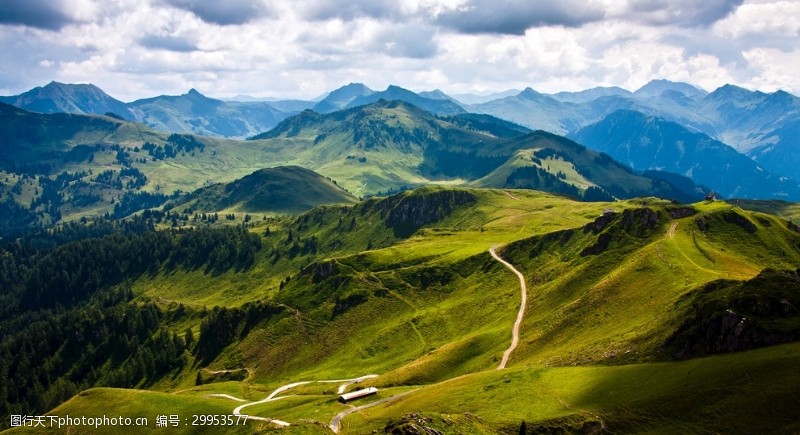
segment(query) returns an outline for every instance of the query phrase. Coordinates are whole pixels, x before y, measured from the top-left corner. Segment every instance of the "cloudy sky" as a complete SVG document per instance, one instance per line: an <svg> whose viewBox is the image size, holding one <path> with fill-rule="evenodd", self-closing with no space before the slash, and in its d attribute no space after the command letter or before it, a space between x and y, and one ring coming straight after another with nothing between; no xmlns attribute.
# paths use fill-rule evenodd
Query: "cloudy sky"
<svg viewBox="0 0 800 435"><path fill-rule="evenodd" d="M311 98L351 82L361 82L378 91L393 83L417 91L439 89L451 94L476 93L531 87L542 92L572 91L597 86L618 86L633 90L656 78L690 82L710 91L726 83L769 92L780 88L800 95L800 0L270 0L3 0L0 4L0 95L16 94L52 80L70 83L93 83L124 102L160 94L181 94L193 87L207 95L221 98L242 94L260 97Z"/></svg>

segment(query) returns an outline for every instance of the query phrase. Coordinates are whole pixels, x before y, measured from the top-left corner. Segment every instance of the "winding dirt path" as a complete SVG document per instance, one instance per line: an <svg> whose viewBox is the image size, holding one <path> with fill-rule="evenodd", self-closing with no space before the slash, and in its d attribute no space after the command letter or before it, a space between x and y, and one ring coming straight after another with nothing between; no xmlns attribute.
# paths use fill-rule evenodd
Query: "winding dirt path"
<svg viewBox="0 0 800 435"><path fill-rule="evenodd" d="M678 225L678 224L677 220L676 222L673 222L670 227L668 233L670 239L673 239L675 236L676 229Z"/></svg>
<svg viewBox="0 0 800 435"><path fill-rule="evenodd" d="M245 403L249 401L231 395L225 394L209 394L204 397L216 397L225 398L236 401Z"/></svg>
<svg viewBox="0 0 800 435"><path fill-rule="evenodd" d="M242 399L224 394L210 394L209 397L222 397L238 401L247 402L235 408L232 412L233 415L240 416L246 415L240 412L245 408L255 405L283 399L292 396L282 396L278 397L279 394L295 387L312 383L340 383L337 394L342 394L348 386L379 376L375 374L371 374L355 378L347 379L309 381L303 381L287 384L279 387L265 398L258 401L249 402ZM247 415L247 419L262 421L280 426L289 426L290 423L280 420L250 415Z"/></svg>
<svg viewBox="0 0 800 435"><path fill-rule="evenodd" d="M524 315L527 302L527 290L524 276L512 265L497 255L496 251L496 247L492 247L489 251L492 257L501 263L518 276L521 290L521 305L515 322L512 329L512 342L509 348L504 353L501 362L497 368L499 370L503 370L506 366L509 358L511 354L517 346L519 341L519 332Z"/></svg>
<svg viewBox="0 0 800 435"><path fill-rule="evenodd" d="M360 411L364 409L385 403L394 400L398 399L412 392L413 391L409 391L404 393L378 400L374 402L356 407L354 407L336 414L331 421L329 427L334 433L338 433L340 428L341 420L348 415L352 413Z"/></svg>

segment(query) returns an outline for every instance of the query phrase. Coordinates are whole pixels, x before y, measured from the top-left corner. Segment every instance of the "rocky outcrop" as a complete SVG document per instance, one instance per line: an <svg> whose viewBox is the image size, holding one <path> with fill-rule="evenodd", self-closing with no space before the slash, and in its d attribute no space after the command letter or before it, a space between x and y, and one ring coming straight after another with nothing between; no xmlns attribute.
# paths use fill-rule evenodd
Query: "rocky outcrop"
<svg viewBox="0 0 800 435"><path fill-rule="evenodd" d="M706 231L710 226L708 220L705 216L701 216L694 219L694 221L695 225L699 231Z"/></svg>
<svg viewBox="0 0 800 435"><path fill-rule="evenodd" d="M800 340L800 278L797 271L778 271L767 269L751 280L743 282L724 280L715 281L688 295L679 304L683 305L679 310L683 318L679 326L666 342L664 347L673 358L690 358L715 353L741 351L781 343Z"/></svg>
<svg viewBox="0 0 800 435"><path fill-rule="evenodd" d="M620 225L622 229L629 233L640 237L657 228L660 221L660 217L659 213L649 208L641 208L639 209L629 209L624 211L620 219Z"/></svg>
<svg viewBox="0 0 800 435"><path fill-rule="evenodd" d="M299 274L300 277L306 276L310 276L312 282L317 283L334 275L339 272L339 264L334 260L324 260L326 261L316 262L302 269Z"/></svg>
<svg viewBox="0 0 800 435"><path fill-rule="evenodd" d="M584 226L583 231L585 235L591 232L599 235L596 242L592 245L582 250L581 256L596 255L606 251L613 239L632 236L636 238L642 238L646 237L658 228L662 219L662 214L649 208L639 208L637 209L626 209L621 214L611 213L605 214L594 221ZM623 236L625 232L629 236Z"/></svg>
<svg viewBox="0 0 800 435"><path fill-rule="evenodd" d="M404 416L397 421L391 421L384 427L384 433L398 435L442 435L443 432L432 427L433 422L430 418L416 414L410 414Z"/></svg>
<svg viewBox="0 0 800 435"><path fill-rule="evenodd" d="M665 209L671 219L679 219L691 216L697 213L697 210L692 207L684 206L680 206L676 207L666 207Z"/></svg>
<svg viewBox="0 0 800 435"><path fill-rule="evenodd" d="M596 243L582 250L580 256L597 255L605 251L608 247L612 239L611 235L608 233L604 233L599 235Z"/></svg>
<svg viewBox="0 0 800 435"><path fill-rule="evenodd" d="M740 227L746 231L751 234L756 232L757 228L750 220L738 213L733 211L722 213L722 217L725 222L734 224Z"/></svg>
<svg viewBox="0 0 800 435"><path fill-rule="evenodd" d="M584 234L591 232L595 234L598 234L610 224L618 214L616 213L605 213L594 221L585 225L583 229Z"/></svg>
<svg viewBox="0 0 800 435"><path fill-rule="evenodd" d="M456 190L437 190L429 191L424 190L406 194L396 195L380 202L376 205L381 209L381 214L386 217L386 225L394 230L396 237L408 237L423 226L440 221L451 214L457 207L477 202L477 196L468 191Z"/></svg>

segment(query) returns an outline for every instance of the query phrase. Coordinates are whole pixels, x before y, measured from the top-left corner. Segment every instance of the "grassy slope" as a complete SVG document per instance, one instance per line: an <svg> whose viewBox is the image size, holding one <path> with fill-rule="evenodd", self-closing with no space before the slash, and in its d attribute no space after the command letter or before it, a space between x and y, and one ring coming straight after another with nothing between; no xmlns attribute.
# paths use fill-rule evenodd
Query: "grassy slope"
<svg viewBox="0 0 800 435"><path fill-rule="evenodd" d="M189 209L195 212L239 212L262 213L296 213L303 212L320 205L331 204L352 204L358 200L329 180L310 170L296 166L281 167L262 169L228 184L217 184L197 190L179 201L172 207L181 210Z"/></svg>
<svg viewBox="0 0 800 435"><path fill-rule="evenodd" d="M718 391L745 366L770 385L797 359L797 345L755 351L753 359L737 354L681 363L637 364L660 359L659 345L677 325L671 310L680 297L700 285L721 277L748 279L764 267L789 268L800 262L796 236L778 218L737 210L723 203L696 204L699 214L670 221L661 202L647 202L661 217L652 227L623 229L620 216L604 231L616 231L607 251L598 256L579 256L580 251L595 244L599 236L580 228L610 206L618 211L639 206L639 202L579 203L538 192L510 190L461 190L476 196L476 204L457 207L452 214L404 239L391 232L381 214L381 202L373 200L355 207L327 207L296 218L270 221L271 233L265 240L266 247L285 245L289 229L299 238L317 237L325 242L319 253L271 262L269 248L262 250L252 272L208 276L199 271L144 278L134 283L135 291L166 303L179 301L191 305L236 305L256 298L272 298L297 310L294 314L269 319L219 356L211 369L249 367L254 373L243 382L203 385L201 392L239 392L246 398L259 399L276 386L299 380L347 378L372 373L383 375L367 384L383 387L426 386L399 404L367 411L368 421L352 415L345 420L357 434L364 425L374 428L406 412L479 413L480 421L458 421L459 427L499 429L525 418L534 423L595 409L610 423L653 429L676 428L678 411L662 414L653 411L658 400L679 396L684 385L661 373L680 373L687 367L706 366L705 372L684 379L694 392ZM501 253L528 277L530 308L523 324L521 344L504 373L492 371L509 341L510 327L518 307L517 279L485 252L490 246L514 242ZM312 391L310 396L258 409L267 417L271 411L296 419L320 405L331 414L308 416L326 422L337 408L326 396ZM507 407L480 395L497 389L500 398L519 393L516 382L531 384L530 393L538 396L541 382L570 408L551 399L514 401ZM718 427L730 411L746 405L726 389L713 397L720 401L709 427ZM157 387L175 391L190 388L195 372L187 370L176 381L162 383ZM734 210L757 227L754 235L721 217ZM321 258L329 258L336 270L317 282L313 276ZM758 392L757 408L766 400L783 398L784 390L777 388ZM621 398L603 396L601 387L619 381ZM578 227L566 243L544 234ZM443 190L429 187L397 198L430 195ZM595 364L633 364L614 367L550 367ZM289 274L293 279L285 289L278 291L278 283ZM699 398L687 405L702 416ZM700 217L709 225L701 232L693 219ZM755 382L733 393L758 391ZM761 374L760 369L774 365L776 375ZM627 422L622 414L626 408L635 414ZM660 379L645 388L640 388L647 379ZM298 274L297 269L315 263L307 272ZM196 396L198 389L175 394ZM353 219L353 230L340 230ZM790 376L786 385L797 385L796 379ZM677 221L673 238L668 229ZM426 398L411 402L416 393Z"/></svg>
<svg viewBox="0 0 800 435"><path fill-rule="evenodd" d="M796 392L800 382L800 374L794 369L800 361L800 344L791 344L752 351L673 363L640 364L608 367L565 367L543 368L517 367L503 371L485 371L423 388L392 403L364 410L346 421L346 433L364 433L381 428L390 420L404 414L446 415L450 421L456 421L467 413L485 425L515 433L520 421L527 421L529 429L536 425L556 427L576 422L578 429L583 421L602 421L611 432L686 433L713 432L734 433L777 432L788 433L799 430L800 404ZM457 434L442 424L439 428Z"/></svg>
<svg viewBox="0 0 800 435"><path fill-rule="evenodd" d="M733 200L730 202L736 202L743 208L769 214L774 214L796 223L800 222L800 204L775 200Z"/></svg>
<svg viewBox="0 0 800 435"><path fill-rule="evenodd" d="M777 219L760 215L770 226L755 220L758 230L752 236L736 225L720 220L721 213L730 211L730 206L718 203L711 205L699 205L700 214L662 223L647 236L619 240L601 255L580 257L577 253L594 242L597 236L580 232L562 247L552 244L536 257L529 259L525 249L507 254L528 277L530 293L534 295L520 347L512 361L543 364L567 364L609 361L616 363L654 357L658 346L674 328L669 309L686 293L711 280L722 278L735 279L750 279L765 267L794 269L800 262L800 254L795 246L799 238ZM698 231L693 219L704 216L712 223L706 232ZM673 238L668 235L668 228L677 223ZM754 216L739 210L743 215Z"/></svg>

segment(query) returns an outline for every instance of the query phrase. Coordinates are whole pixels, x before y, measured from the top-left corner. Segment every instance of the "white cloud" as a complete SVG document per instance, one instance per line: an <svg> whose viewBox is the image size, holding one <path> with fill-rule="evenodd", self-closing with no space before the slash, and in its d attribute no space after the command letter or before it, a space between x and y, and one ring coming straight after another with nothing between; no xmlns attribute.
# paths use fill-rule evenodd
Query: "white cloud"
<svg viewBox="0 0 800 435"><path fill-rule="evenodd" d="M88 0L47 2L51 14L32 19L22 0L12 0L21 12L0 20L0 66L0 88L20 92L52 80L95 83L117 98L127 100L160 94L181 94L192 86L212 96L250 95L310 98L350 82L362 82L377 90L392 84L419 90L438 88L451 93L531 87L546 92L615 85L634 89L655 78L687 81L710 90L727 82L750 88L799 89L796 41L800 33L800 3L787 1L733 1L593 0L581 9L571 0L537 2L465 0L328 1L314 0L238 0L227 10L197 0L147 1L120 0L115 2Z"/></svg>
<svg viewBox="0 0 800 435"><path fill-rule="evenodd" d="M797 73L800 69L800 50L795 50L788 52L774 49L762 48L756 48L742 53L750 65L751 74L750 79L751 86L764 92L773 92L782 89L795 94L800 93L800 88L797 81Z"/></svg>
<svg viewBox="0 0 800 435"><path fill-rule="evenodd" d="M715 24L714 31L723 37L738 38L748 35L765 34L771 37L786 37L797 38L800 34L800 2L794 1L776 1L778 2L764 3L744 4L727 18Z"/></svg>

